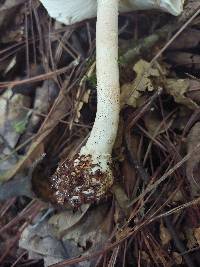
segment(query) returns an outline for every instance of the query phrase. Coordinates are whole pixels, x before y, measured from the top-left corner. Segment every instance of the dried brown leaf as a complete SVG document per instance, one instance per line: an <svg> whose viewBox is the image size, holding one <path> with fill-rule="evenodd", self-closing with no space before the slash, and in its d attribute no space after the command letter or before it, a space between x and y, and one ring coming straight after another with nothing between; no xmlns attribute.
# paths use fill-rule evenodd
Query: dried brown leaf
<svg viewBox="0 0 200 267"><path fill-rule="evenodd" d="M200 169L200 149L197 149L199 150L195 152L197 153L193 153L187 162L186 168L186 172L187 178L190 184L190 189L191 193L193 196L198 195L200 194L200 175L199 177ZM188 135L187 140L187 152L190 153L195 149L200 142L200 122L197 122L191 129Z"/></svg>
<svg viewBox="0 0 200 267"><path fill-rule="evenodd" d="M161 220L160 227L160 234L159 232L160 238L162 245L166 245L170 243L168 242L170 242L172 238L170 233L168 229L164 226L163 222Z"/></svg>
<svg viewBox="0 0 200 267"><path fill-rule="evenodd" d="M94 251L98 248L102 247L102 246L108 237L110 230L109 224L113 217L109 215L109 210L106 203L98 206L93 209L87 211L82 219L69 229L61 234L63 242L67 241L73 241L74 244L81 249L82 252L88 253L92 251ZM88 244L90 244L89 248ZM67 219L66 216L65 219Z"/></svg>
<svg viewBox="0 0 200 267"><path fill-rule="evenodd" d="M173 96L174 100L178 103L184 105L190 109L194 110L195 109L199 108L198 104L193 101L193 100L186 96L186 94L189 90L190 86L190 83L188 79L166 79L166 81L165 88L168 93Z"/></svg>
<svg viewBox="0 0 200 267"><path fill-rule="evenodd" d="M200 41L200 30L191 28L188 28L177 37L174 42L170 45L169 49L175 50L176 49L187 49L194 48L199 45Z"/></svg>
<svg viewBox="0 0 200 267"><path fill-rule="evenodd" d="M131 165L126 157L122 164L122 169L124 184L126 191L129 197L131 197L133 192L136 185L136 171L132 164Z"/></svg>
<svg viewBox="0 0 200 267"><path fill-rule="evenodd" d="M188 68L192 68L196 70L199 70L200 68L200 55L186 52L181 52L175 51L177 52L171 52L167 53L167 57L169 61L177 66L182 66Z"/></svg>
<svg viewBox="0 0 200 267"><path fill-rule="evenodd" d="M140 97L142 94L142 92L149 91L153 91L154 87L152 81L151 82L151 77L159 77L160 75L159 71L158 69L154 67L150 67L150 63L146 62L146 61L141 59L135 64L133 69L136 73L136 77L134 81L131 83L124 84L121 88L121 107L122 107L126 104L135 107L139 104L137 102Z"/></svg>
<svg viewBox="0 0 200 267"><path fill-rule="evenodd" d="M35 160L41 156L44 152L44 141L51 132L65 115L67 111L67 108L69 108L68 97L64 96L62 92L61 91L53 106L47 118L41 127L39 133L38 131L37 137L32 143L26 155L21 158L19 162L15 165L13 165L12 169L8 171L1 174L0 177L0 181L4 181L8 180L14 176L14 175L25 167L32 165Z"/></svg>
<svg viewBox="0 0 200 267"><path fill-rule="evenodd" d="M196 228L194 230L194 235L196 239L199 246L200 246L200 227Z"/></svg>
<svg viewBox="0 0 200 267"><path fill-rule="evenodd" d="M183 259L181 255L177 252L172 252L173 257L175 262L177 265L181 265L183 261Z"/></svg>
<svg viewBox="0 0 200 267"><path fill-rule="evenodd" d="M194 80L196 79L190 79L189 81L190 83L188 93L187 91L186 96L199 105L200 105L200 80L198 79Z"/></svg>
<svg viewBox="0 0 200 267"><path fill-rule="evenodd" d="M191 249L196 246L197 242L194 236L194 232L193 229L192 229L188 227L186 227L184 232L185 232L186 239L187 243L187 248L190 249Z"/></svg>
<svg viewBox="0 0 200 267"><path fill-rule="evenodd" d="M163 119L161 118L156 110L152 109L151 108L150 112L147 112L144 117L144 119L145 125L147 129L151 136L155 137L154 138L158 135L164 132L170 128L174 120L173 117L172 117L163 123Z"/></svg>
<svg viewBox="0 0 200 267"><path fill-rule="evenodd" d="M54 215L50 218L49 223L49 224L55 228L54 233L58 238L66 233L80 221L88 210L90 206L89 204L85 204L87 205L82 205L81 210L75 212L72 210L67 210Z"/></svg>

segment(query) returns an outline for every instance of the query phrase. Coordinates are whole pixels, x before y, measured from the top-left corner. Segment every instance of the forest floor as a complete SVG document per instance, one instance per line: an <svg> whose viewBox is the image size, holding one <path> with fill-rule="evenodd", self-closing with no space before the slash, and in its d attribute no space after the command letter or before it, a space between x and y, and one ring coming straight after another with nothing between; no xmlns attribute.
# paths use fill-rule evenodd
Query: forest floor
<svg viewBox="0 0 200 267"><path fill-rule="evenodd" d="M152 267L156 266L170 267L179 266L200 267L200 5L199 1L187 1L183 13L177 17L158 11L139 11L119 15L119 60L121 95L121 107L119 129L113 152L114 185L104 200L99 203L87 204L76 210L65 203L61 206L55 205L55 193L50 184L50 178L59 162L74 156L87 139L93 124L96 112L95 29L96 20L92 19L69 26L65 26L51 19L39 1L24 0L20 1L0 1L0 201L0 266L5 267L67 266L102 267Z"/></svg>

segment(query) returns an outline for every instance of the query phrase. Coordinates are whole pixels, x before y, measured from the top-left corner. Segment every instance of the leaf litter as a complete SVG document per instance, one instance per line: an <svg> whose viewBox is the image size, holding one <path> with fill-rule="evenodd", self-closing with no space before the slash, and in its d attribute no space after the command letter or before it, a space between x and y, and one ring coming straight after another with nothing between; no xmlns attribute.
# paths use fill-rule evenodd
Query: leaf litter
<svg viewBox="0 0 200 267"><path fill-rule="evenodd" d="M124 14L120 16L119 23L121 30L119 36L121 48L124 53L119 61L121 90L121 109L119 130L113 153L114 162L115 182L111 192L103 202L85 206L78 210L71 210L68 206L62 207L55 206L48 179L60 161L74 156L87 139L95 117L96 106L95 49L95 20L93 19L67 27L51 21L38 1L13 1L11 6L5 5L11 2L7 0L0 4L0 11L3 17L0 21L0 102L1 115L0 132L0 200L0 265L7 266L134 266L199 266L199 217L199 133L200 129L199 118L200 91L198 71L200 24L199 20L200 6L195 0L188 1L180 18L173 18L169 15L153 11ZM7 17L12 15L14 19L11 24ZM32 197L26 192L27 188L33 192ZM7 199L6 189L12 198Z"/></svg>

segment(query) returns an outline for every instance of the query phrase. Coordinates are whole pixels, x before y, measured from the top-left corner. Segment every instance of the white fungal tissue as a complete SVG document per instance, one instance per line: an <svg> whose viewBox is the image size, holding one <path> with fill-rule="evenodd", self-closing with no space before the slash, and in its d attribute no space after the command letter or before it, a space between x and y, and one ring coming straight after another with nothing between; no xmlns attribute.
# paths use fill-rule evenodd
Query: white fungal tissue
<svg viewBox="0 0 200 267"><path fill-rule="evenodd" d="M42 3L47 10L50 16L55 19L67 25L82 21L86 19L92 18L97 15L97 0L41 0ZM121 0L119 4L119 12L129 12L134 10L157 9L170 13L175 16L180 15L183 9L184 0Z"/></svg>

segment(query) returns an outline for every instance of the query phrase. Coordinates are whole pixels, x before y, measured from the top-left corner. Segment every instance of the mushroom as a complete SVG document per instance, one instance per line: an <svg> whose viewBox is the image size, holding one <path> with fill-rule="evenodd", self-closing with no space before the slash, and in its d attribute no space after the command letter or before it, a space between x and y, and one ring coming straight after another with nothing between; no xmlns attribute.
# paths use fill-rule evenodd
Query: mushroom
<svg viewBox="0 0 200 267"><path fill-rule="evenodd" d="M100 200L107 192L113 183L112 162L111 158L112 148L116 137L118 125L120 108L119 104L120 92L118 62L118 18L119 0L41 0L51 16L61 22L68 24L79 21L86 18L95 16L97 11L96 38L96 61L97 83L97 111L95 121L89 138L78 154L71 160L66 160L59 165L51 178L52 183L58 203L63 204L67 201L72 207L77 207L85 203L89 203ZM159 7L173 13L178 12L177 9L182 1L162 0ZM139 8L158 7L158 4L152 4L153 1L131 0L129 5L133 4L133 7ZM125 11L129 10L127 2L123 0L120 5L121 9Z"/></svg>
<svg viewBox="0 0 200 267"><path fill-rule="evenodd" d="M86 19L92 18L97 15L97 4L98 0L40 0L48 12L51 17L67 25L82 21ZM121 0L119 3L119 12L129 12L133 10L158 9L162 10L176 16L182 13L184 0L126 0Z"/></svg>

